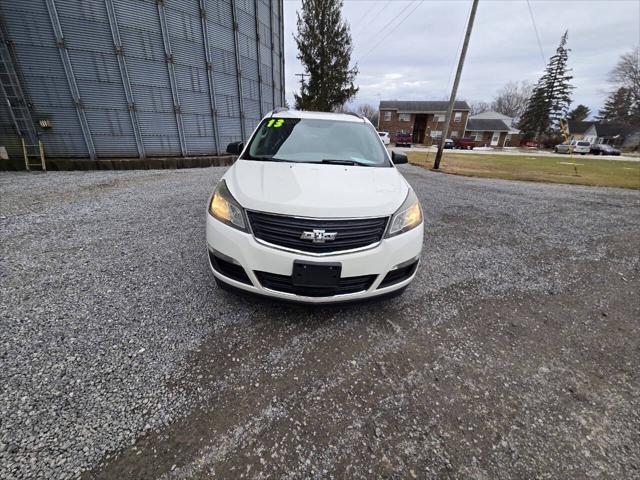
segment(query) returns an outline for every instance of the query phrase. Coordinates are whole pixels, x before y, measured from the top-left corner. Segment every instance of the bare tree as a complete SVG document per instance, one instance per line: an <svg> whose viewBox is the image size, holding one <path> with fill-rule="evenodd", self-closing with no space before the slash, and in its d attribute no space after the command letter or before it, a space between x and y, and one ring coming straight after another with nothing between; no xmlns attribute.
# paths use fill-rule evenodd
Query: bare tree
<svg viewBox="0 0 640 480"><path fill-rule="evenodd" d="M379 111L376 111L370 120L373 125L377 128L378 128L379 124Z"/></svg>
<svg viewBox="0 0 640 480"><path fill-rule="evenodd" d="M640 47L635 47L633 50L622 55L616 65L609 74L609 82L613 84L615 88L610 94L603 108L599 114L599 118L604 119L614 119L620 123L632 125L640 125Z"/></svg>
<svg viewBox="0 0 640 480"><path fill-rule="evenodd" d="M468 103L470 107L470 115L476 115L481 113L486 112L491 110L491 105L488 103L483 101L480 101L476 102L468 102Z"/></svg>
<svg viewBox="0 0 640 480"><path fill-rule="evenodd" d="M371 122L377 110L376 108L369 104L362 104L357 107L356 112L361 115L365 117Z"/></svg>
<svg viewBox="0 0 640 480"><path fill-rule="evenodd" d="M498 91L492 103L491 109L515 119L514 124L518 121L524 112L532 92L533 86L529 83L525 81L518 82L514 81L508 83Z"/></svg>
<svg viewBox="0 0 640 480"><path fill-rule="evenodd" d="M638 95L640 95L640 47L636 47L631 51L626 53L621 56L618 62L609 75L609 81L618 86L627 88Z"/></svg>

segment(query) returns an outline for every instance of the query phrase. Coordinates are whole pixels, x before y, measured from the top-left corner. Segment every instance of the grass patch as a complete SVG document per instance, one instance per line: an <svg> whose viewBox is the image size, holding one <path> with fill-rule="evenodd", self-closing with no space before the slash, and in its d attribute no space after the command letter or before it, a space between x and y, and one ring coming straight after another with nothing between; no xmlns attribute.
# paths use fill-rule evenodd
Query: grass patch
<svg viewBox="0 0 640 480"><path fill-rule="evenodd" d="M640 162L606 160L580 155L561 157L551 157L520 155L500 155L445 152L439 169L445 173L477 177L543 182L640 189ZM427 168L432 168L435 156L434 152L414 152L407 152L410 163ZM572 162L578 165L567 164Z"/></svg>

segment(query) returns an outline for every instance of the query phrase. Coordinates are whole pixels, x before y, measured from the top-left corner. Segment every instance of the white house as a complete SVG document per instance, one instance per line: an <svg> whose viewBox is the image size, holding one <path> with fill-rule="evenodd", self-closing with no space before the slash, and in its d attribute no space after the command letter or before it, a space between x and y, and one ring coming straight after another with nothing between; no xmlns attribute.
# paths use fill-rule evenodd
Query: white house
<svg viewBox="0 0 640 480"><path fill-rule="evenodd" d="M629 132L629 129L620 125L605 123L594 123L584 132L584 140L588 141L592 144L609 144L615 146L622 146L626 136Z"/></svg>
<svg viewBox="0 0 640 480"><path fill-rule="evenodd" d="M513 127L514 119L498 112L492 111L488 111L469 117L464 135L474 139L477 146L492 146L501 147L518 145L520 131Z"/></svg>

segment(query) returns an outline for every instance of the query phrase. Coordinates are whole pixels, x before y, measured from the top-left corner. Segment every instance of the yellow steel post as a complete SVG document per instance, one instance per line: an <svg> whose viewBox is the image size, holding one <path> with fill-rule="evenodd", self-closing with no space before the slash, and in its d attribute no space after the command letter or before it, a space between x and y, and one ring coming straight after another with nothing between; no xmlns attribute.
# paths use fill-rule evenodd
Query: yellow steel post
<svg viewBox="0 0 640 480"><path fill-rule="evenodd" d="M577 166L574 161L573 154L573 147L570 143L568 127L568 123L564 119L560 119L560 129L565 141L568 145L569 152L570 156L570 162L574 167L574 172L577 177L578 175Z"/></svg>
<svg viewBox="0 0 640 480"><path fill-rule="evenodd" d="M46 166L45 161L43 144L41 140L38 140L39 151L40 155L42 169L45 173L46 171Z"/></svg>
<svg viewBox="0 0 640 480"><path fill-rule="evenodd" d="M28 158L27 150L25 142L24 137L21 137L21 139L23 154L25 163L25 167L27 171L30 171L29 165Z"/></svg>

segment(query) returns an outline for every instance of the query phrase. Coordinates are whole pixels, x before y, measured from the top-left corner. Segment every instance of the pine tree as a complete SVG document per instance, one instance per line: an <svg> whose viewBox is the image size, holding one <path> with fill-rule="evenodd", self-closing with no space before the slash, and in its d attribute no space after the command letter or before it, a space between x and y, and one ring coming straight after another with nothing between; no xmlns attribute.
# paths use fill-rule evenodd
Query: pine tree
<svg viewBox="0 0 640 480"><path fill-rule="evenodd" d="M566 46L568 35L567 30L561 38L560 43L555 53L550 59L544 73L534 88L520 123L520 129L524 131L525 135L530 138L550 133L551 129L556 129L560 120L566 116L571 102L571 92L574 87L569 83L573 76L569 74L570 70L567 65L569 50Z"/></svg>
<svg viewBox="0 0 640 480"><path fill-rule="evenodd" d="M535 138L549 130L550 121L549 116L550 109L548 99L542 85L536 85L533 90L524 113L520 121L519 126L525 138Z"/></svg>
<svg viewBox="0 0 640 480"><path fill-rule="evenodd" d="M633 97L632 93L628 88L620 87L609 95L598 115L597 120L606 123L628 124L631 115L632 97Z"/></svg>
<svg viewBox="0 0 640 480"><path fill-rule="evenodd" d="M357 93L358 89L353 83L358 72L357 67L349 68L352 50L352 41L348 26L341 17L342 0L302 0L302 14L298 13L297 26L298 33L295 38L298 49L297 57L301 62L309 79L302 82L299 94L294 95L296 108L306 110L331 111L343 105Z"/></svg>
<svg viewBox="0 0 640 480"><path fill-rule="evenodd" d="M569 112L566 118L571 121L580 122L584 121L588 118L591 113L590 109L584 105L580 104Z"/></svg>

